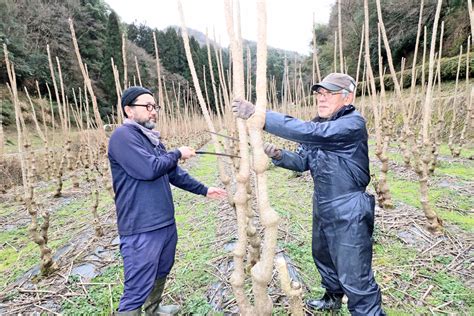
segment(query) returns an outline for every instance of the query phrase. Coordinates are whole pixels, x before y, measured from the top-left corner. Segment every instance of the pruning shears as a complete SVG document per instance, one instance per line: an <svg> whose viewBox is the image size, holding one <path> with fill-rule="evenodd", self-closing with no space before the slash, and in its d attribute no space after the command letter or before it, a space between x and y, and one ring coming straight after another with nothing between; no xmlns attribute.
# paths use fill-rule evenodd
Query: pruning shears
<svg viewBox="0 0 474 316"><path fill-rule="evenodd" d="M229 157L234 158L241 158L240 156L227 154L223 153L210 152L206 151L195 151L196 154L204 154L213 155Z"/></svg>
<svg viewBox="0 0 474 316"><path fill-rule="evenodd" d="M240 156L227 154L223 153L219 153L203 151L197 151L194 153L199 154L208 154L213 155L224 156L234 158L241 158ZM214 132L207 130L206 131L206 132L229 139L235 141L239 141L239 139L225 135Z"/></svg>
<svg viewBox="0 0 474 316"><path fill-rule="evenodd" d="M238 143L239 139L229 136L221 134L207 130L206 131L206 132L217 135L218 136L219 136L235 141L237 141Z"/></svg>

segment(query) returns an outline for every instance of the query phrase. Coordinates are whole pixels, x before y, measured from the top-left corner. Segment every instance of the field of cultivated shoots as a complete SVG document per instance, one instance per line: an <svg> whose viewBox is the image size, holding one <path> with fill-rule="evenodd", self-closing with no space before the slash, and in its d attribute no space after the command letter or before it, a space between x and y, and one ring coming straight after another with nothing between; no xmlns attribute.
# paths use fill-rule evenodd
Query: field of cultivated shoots
<svg viewBox="0 0 474 316"><path fill-rule="evenodd" d="M179 239L175 262L164 295L164 302L182 305L182 314L303 315L309 313L303 301L322 296L320 277L311 257L311 238L313 181L309 172L299 173L274 167L263 151L263 143L267 141L293 151L298 145L263 132L266 110L272 110L310 121L316 114L317 103L303 79L302 66L288 60L284 69L282 91L278 95L275 80L267 77L267 8L272 2L256 0L258 35L255 83L249 77L251 60L244 63L244 53L250 55L241 38L241 14L238 1L225 0L225 18L230 41L231 71L224 73L222 48L207 42L209 67L204 81L213 86L211 96L201 86L193 62L185 20L186 7L178 0L182 37L193 82L186 87L163 79L157 43L154 37L157 77L155 98L162 107L156 125L168 150L187 145L199 150L230 155L200 155L180 163L192 176L204 183L225 188L229 198L216 202L173 188ZM376 0L378 21L378 47L369 46L368 0L364 0L366 22L362 25L357 73L351 74L358 81L355 105L368 122L372 180L367 190L376 196L373 269L382 291L384 309L388 315L474 315L474 142L474 87L469 75L474 64L472 33L467 43L459 48L455 81L442 81L444 22L439 19L441 4L439 0L433 25L422 25L423 5L421 0L415 57L410 63L392 58L379 0ZM117 102L112 117L101 118L94 88L76 38L73 19L69 19L71 38L84 84L66 92L61 69L61 56L52 56L47 45L48 63L43 66L51 75L52 85L47 85L47 94L41 92L37 80L35 92L19 86L8 46L3 46L3 60L8 72L7 86L0 88L14 106L16 127L5 129L0 125L0 315L30 314L108 315L116 310L123 290L123 268L119 248L114 200L107 150L109 134L124 120L119 97L128 86L141 84L140 75L128 77L130 69L139 65L128 65L124 57L122 79L113 59L111 65L115 80ZM256 113L248 120L235 119L231 111L232 99L251 99L253 90L255 94ZM333 71L343 73L347 68L342 45L334 45ZM325 74L320 73L317 37L314 33L312 83L319 82ZM350 315L345 303L338 315ZM123 34L122 54L128 55ZM377 65L369 62L374 55L379 56ZM344 36L339 22L338 39ZM220 76L215 78L214 63ZM294 77L287 75L293 66Z"/></svg>

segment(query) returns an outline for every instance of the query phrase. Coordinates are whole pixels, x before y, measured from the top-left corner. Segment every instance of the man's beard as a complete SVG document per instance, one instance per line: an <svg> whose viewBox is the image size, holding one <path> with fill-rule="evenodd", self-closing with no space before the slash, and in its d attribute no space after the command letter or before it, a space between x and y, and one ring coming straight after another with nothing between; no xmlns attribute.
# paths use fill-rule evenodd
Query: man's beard
<svg viewBox="0 0 474 316"><path fill-rule="evenodd" d="M146 120L148 121L137 121L137 123L148 129L153 130L155 128L156 124L156 123L151 120Z"/></svg>

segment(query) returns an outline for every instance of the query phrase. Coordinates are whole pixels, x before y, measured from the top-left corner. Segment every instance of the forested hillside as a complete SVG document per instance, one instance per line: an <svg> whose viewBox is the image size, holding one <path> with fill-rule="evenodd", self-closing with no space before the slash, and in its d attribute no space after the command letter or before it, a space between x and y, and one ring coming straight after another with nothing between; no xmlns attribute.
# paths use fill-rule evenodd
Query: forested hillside
<svg viewBox="0 0 474 316"><path fill-rule="evenodd" d="M406 58L407 69L411 65L415 48L417 28L419 17L421 1L401 0L402 1L381 0L382 13L395 65L399 70L401 65L401 59ZM443 57L452 57L459 54L459 46L463 45L465 52L470 31L470 27L467 1L457 0L443 1L441 12L440 21L444 21ZM358 60L364 16L364 0L341 0L342 45L346 64L349 73L355 74ZM321 71L322 73L326 73L334 69L334 50L335 34L338 24L338 7L334 5L331 12L329 24L319 24L315 26ZM373 65L378 63L377 49L378 43L378 34L377 25L378 21L375 0L369 0L369 31L371 58ZM427 29L427 43L429 46L436 7L436 1L430 0L424 0L422 23ZM420 61L423 50L424 35L422 32L417 61ZM387 65L386 51L382 44L382 54L384 61L384 65ZM308 65L312 61L308 59Z"/></svg>
<svg viewBox="0 0 474 316"><path fill-rule="evenodd" d="M159 55L163 68L162 75L170 90L173 83L194 87L190 83L191 78L179 29L172 26L164 30L157 30L141 23L129 24L123 23L111 7L102 0L0 0L0 44L6 44L10 53L10 58L15 65L19 87L27 87L30 92L35 90L35 81L38 81L42 94L47 95L46 83L52 86L46 46L49 45L52 61L56 65L56 56L61 66L67 97L72 100L72 88L78 89L83 86L81 73L76 60L68 24L69 16L73 19L82 56L87 65L89 74L93 82L101 114L104 118L110 115L116 100L116 92L111 63L111 56L118 69L121 78L123 78L122 43L122 34L126 34L126 46L128 70L128 78L131 84L138 84L135 56L138 62L142 84L156 91L157 81L153 32L156 33ZM202 82L205 66L208 93L212 94L209 71L205 35L196 31L191 31L198 37L200 42L191 36L190 43L198 76ZM293 58L294 53L273 49L269 51L269 75L281 80L285 54ZM8 94L1 97L5 102L3 114L3 124L8 126L14 122L14 117L9 105ZM4 58L0 59L0 83L6 83L7 77ZM223 67L226 74L229 66L227 48L222 50ZM211 45L214 75L218 78L215 54ZM211 108L214 108L214 100L210 98ZM252 49L253 58L255 61L255 49ZM277 87L282 86L279 81Z"/></svg>
<svg viewBox="0 0 474 316"><path fill-rule="evenodd" d="M15 65L19 86L26 86L30 91L34 91L35 79L39 82L42 92L46 93L46 83L51 84L46 45L49 45L54 65L58 56L68 96L73 88L82 87L82 77L77 64L68 25L68 17L73 19L82 56L88 68L98 99L102 116L108 116L116 99L116 93L110 57L112 56L123 79L122 45L122 33L126 33L128 38L126 45L128 70L128 77L131 84L138 82L135 60L135 55L138 62L143 85L153 88L156 84L156 76L154 50L147 50L149 46L153 47L153 39L146 44L142 41L151 39L140 33L142 28L120 22L120 18L103 0L86 0L46 1L42 0L24 1L0 0L0 42L7 44L10 53L10 57ZM166 79L186 84L189 77L183 51L179 49L182 45L179 35L174 29L163 31L156 31L163 64L165 69L163 75ZM0 63L0 82L5 83L7 78L5 68L4 59ZM194 53L206 54L205 49L193 44ZM200 66L208 60L198 60L196 64ZM4 123L11 124L11 117L6 117Z"/></svg>

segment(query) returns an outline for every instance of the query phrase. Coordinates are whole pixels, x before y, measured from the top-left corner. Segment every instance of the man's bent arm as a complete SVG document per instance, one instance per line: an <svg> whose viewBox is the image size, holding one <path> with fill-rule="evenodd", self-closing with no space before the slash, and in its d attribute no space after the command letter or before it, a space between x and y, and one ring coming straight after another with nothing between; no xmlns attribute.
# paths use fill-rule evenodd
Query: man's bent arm
<svg viewBox="0 0 474 316"><path fill-rule="evenodd" d="M195 179L191 176L184 170L178 166L169 173L169 177L170 183L177 187L195 194L202 195L206 196L207 194L208 188L200 182Z"/></svg>
<svg viewBox="0 0 474 316"><path fill-rule="evenodd" d="M333 121L321 122L304 121L272 111L266 111L265 131L285 139L301 143L320 145L339 142L346 143L360 141L367 137L365 130L365 122L363 118L359 116L343 117Z"/></svg>
<svg viewBox="0 0 474 316"><path fill-rule="evenodd" d="M308 160L306 151L300 147L297 152L293 152L285 150L281 150L281 159L277 160L278 159L272 159L273 164L276 166L295 171L299 172L303 172L310 169L309 168Z"/></svg>
<svg viewBox="0 0 474 316"><path fill-rule="evenodd" d="M118 130L111 137L109 145L109 157L117 162L125 171L130 176L139 180L154 180L164 175L177 166L179 158L182 156L178 150L168 152L158 157L147 151L143 144L143 140L136 135L128 132L124 129Z"/></svg>

